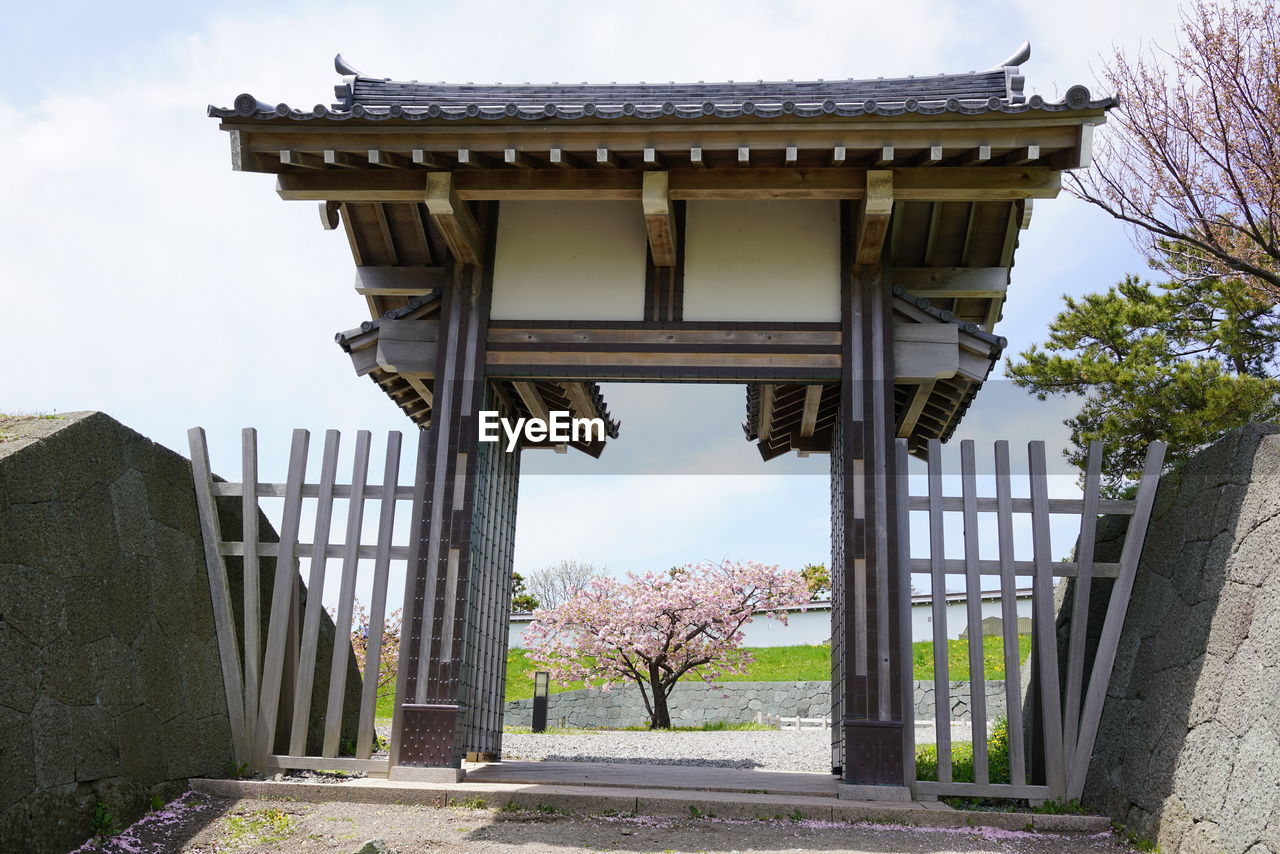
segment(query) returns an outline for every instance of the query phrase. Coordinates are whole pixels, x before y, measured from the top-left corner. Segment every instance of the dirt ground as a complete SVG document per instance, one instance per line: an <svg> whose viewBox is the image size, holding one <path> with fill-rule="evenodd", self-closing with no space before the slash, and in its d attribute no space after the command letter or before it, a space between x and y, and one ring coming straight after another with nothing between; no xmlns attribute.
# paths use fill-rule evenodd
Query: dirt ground
<svg viewBox="0 0 1280 854"><path fill-rule="evenodd" d="M380 838L397 854L515 854L576 854L590 852L749 852L753 854L805 851L862 854L976 852L1035 854L1082 852L1117 854L1133 850L1110 833L1093 836L1041 834L980 829L928 829L896 826L805 821L733 821L718 819L667 819L613 815L575 816L542 812L339 803L314 804L287 800L221 799L191 793L143 819L115 839L88 843L80 854L223 854L227 852L326 854L350 854L371 838Z"/></svg>

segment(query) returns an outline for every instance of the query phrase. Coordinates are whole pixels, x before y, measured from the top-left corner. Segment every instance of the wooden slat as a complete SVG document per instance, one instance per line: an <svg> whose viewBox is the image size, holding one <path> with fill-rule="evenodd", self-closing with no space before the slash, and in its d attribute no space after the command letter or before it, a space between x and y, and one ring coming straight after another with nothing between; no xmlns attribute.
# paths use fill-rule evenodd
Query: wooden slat
<svg viewBox="0 0 1280 854"><path fill-rule="evenodd" d="M909 495L909 451L906 439L898 439L895 444L897 471L898 560L899 586L899 654L902 665L901 718L903 722L903 771L905 780L914 781L916 777L914 709L914 676L913 672L911 602L912 579L910 568L910 516L905 498Z"/></svg>
<svg viewBox="0 0 1280 854"><path fill-rule="evenodd" d="M1097 506L1100 490L1103 446L1101 442L1094 441L1089 443L1083 498L1086 507L1081 516L1076 558L1079 569L1075 580L1069 637L1064 724L1064 744L1070 760L1077 742L1086 650L1088 619L1097 525Z"/></svg>
<svg viewBox="0 0 1280 854"><path fill-rule="evenodd" d="M329 541L333 501L333 486L335 481L340 435L337 430L327 430L321 470L320 493L317 500L313 541L316 553L310 559L307 586L307 595L301 635L299 659L293 698L294 704L290 740L290 754L301 755L306 753L307 736L318 646L318 640L327 557L322 557Z"/></svg>
<svg viewBox="0 0 1280 854"><path fill-rule="evenodd" d="M293 433L286 487L269 618L267 640L264 656L260 705L254 750L254 770L261 770L266 756L272 752L285 668L285 649L288 638L292 600L297 584L294 553L298 540L303 483L305 479L309 432L297 428Z"/></svg>
<svg viewBox="0 0 1280 854"><path fill-rule="evenodd" d="M256 486L257 497L280 498L288 497L289 484L258 482ZM218 482L213 484L212 492L216 496L242 496L244 492L243 485L239 483ZM306 483L301 485L301 498L318 498L320 486L316 483ZM353 493L351 486L347 484L333 486L333 497L338 499L351 497ZM414 494L411 486L396 487L395 496L397 500L410 500ZM379 498L382 494L382 487L378 485L370 485L363 488L364 498Z"/></svg>
<svg viewBox="0 0 1280 854"><path fill-rule="evenodd" d="M313 544L302 542L297 544L289 551L294 559L311 558L315 552ZM223 556L241 556L245 553L242 542L224 542L220 544L219 551ZM259 543L258 548L259 557L275 557L282 551L279 543ZM330 543L325 546L325 556L331 558L342 558L345 554L345 545ZM358 559L374 559L377 554L377 547L373 545L361 545L358 550ZM391 546L391 559L396 560L408 559L409 546ZM1110 576L1095 572L1095 577L1115 577L1114 573Z"/></svg>
<svg viewBox="0 0 1280 854"><path fill-rule="evenodd" d="M354 489L354 497L348 501L348 514L338 600L334 623L335 629L329 681L322 755L329 757L336 756L339 751L348 662L351 649L351 633L358 563L358 554L363 526L364 508L363 489ZM366 486L371 435L366 429L357 432L353 464L352 485L361 487Z"/></svg>
<svg viewBox="0 0 1280 854"><path fill-rule="evenodd" d="M1005 692L1010 750L1011 784L1025 785L1025 743L1022 721L1021 657L1019 640L1014 551L1011 473L1009 446L1007 441L1002 440L995 443L995 481L997 497L997 533L1000 568L1003 648L1005 668Z"/></svg>
<svg viewBox="0 0 1280 854"><path fill-rule="evenodd" d="M335 758L271 754L265 758L265 770L275 771L296 770L334 770L348 772L362 772L371 777L384 776L388 774L390 766L388 759L351 758L347 757Z"/></svg>
<svg viewBox="0 0 1280 854"><path fill-rule="evenodd" d="M1024 785L960 783L927 781L917 781L915 788L919 795L989 798L1029 799L1039 801L1047 800L1052 796L1049 786Z"/></svg>
<svg viewBox="0 0 1280 854"><path fill-rule="evenodd" d="M375 720L380 662L386 616L386 605L396 505L396 484L398 484L402 436L398 431L389 431L387 439L386 455L382 482L382 494L373 569L373 583L369 615L369 634L366 644L356 756L362 759L370 758L375 732ZM411 575L413 567L408 567L407 572Z"/></svg>
<svg viewBox="0 0 1280 854"><path fill-rule="evenodd" d="M1051 562L1051 575L1055 578L1075 578L1078 572L1078 565L1074 562ZM1115 578L1119 576L1120 563L1096 563L1093 568L1093 578ZM985 576L1000 576L1003 570L999 560L978 560L979 574ZM963 559L947 559L943 561L943 571L949 575L964 575L968 569ZM1013 567L1016 575L1034 575L1037 565L1035 561L1014 561ZM929 572L932 564L930 559L912 559L911 566L913 572Z"/></svg>
<svg viewBox="0 0 1280 854"><path fill-rule="evenodd" d="M1079 738L1074 748L1067 792L1069 799L1082 796L1089 765L1132 590L1137 568L1142 552L1164 461L1166 444L1156 441L1149 447L1136 499L1136 509L1129 525L1120 560L1121 572L1113 586L1100 636L1081 716Z"/></svg>
<svg viewBox="0 0 1280 854"><path fill-rule="evenodd" d="M935 722L937 745L937 771L939 783L949 783L953 780L950 730L950 710L947 632L947 612L945 575L943 567L945 544L942 499L942 452L940 440L929 439L927 465L932 628L933 637L935 698Z"/></svg>
<svg viewBox="0 0 1280 854"><path fill-rule="evenodd" d="M1070 515L1079 516L1084 510L1084 499L1057 499L1049 498L1047 502L1047 512L1051 514ZM1111 500L1103 499L1098 501L1098 513L1104 515L1132 515L1135 511L1135 502L1131 500ZM1034 511L1032 499L1013 498L1010 510L1015 513L1030 513ZM998 501L989 497L979 497L977 501L978 512L999 512ZM946 496L942 498L944 511L955 512L963 510L962 498L954 496ZM928 499L920 496L911 496L910 507L911 511L924 511L929 509Z"/></svg>
<svg viewBox="0 0 1280 854"><path fill-rule="evenodd" d="M188 431L193 479L204 550L206 568L222 673L234 758L238 764L247 764L252 756L244 711L243 671L236 638L229 583L225 563L217 548L221 533L215 500L210 487L212 480L206 437L203 428L195 427Z"/></svg>
<svg viewBox="0 0 1280 854"><path fill-rule="evenodd" d="M1051 543L1047 491L1047 470L1044 441L1033 441L1028 444L1030 486L1032 506L1032 530L1035 571L1033 587L1034 638L1039 669L1040 708L1043 724L1046 779L1053 798L1063 799L1066 791L1066 775L1062 725L1057 641L1053 594Z"/></svg>
<svg viewBox="0 0 1280 854"><path fill-rule="evenodd" d="M245 727L251 743L258 715L261 669L260 567L258 545L259 510L257 496L254 488L257 481L257 434L254 428L243 428L242 433L242 477L244 486L241 505L244 552L242 561L244 644L244 693ZM242 761L250 761L248 754Z"/></svg>
<svg viewBox="0 0 1280 854"><path fill-rule="evenodd" d="M978 784L989 783L985 691L984 636L982 621L981 580L978 568L979 550L975 448L973 440L964 440L961 444L961 478L962 482L964 559L966 567L965 582L969 669L970 674L969 703L972 738L974 782Z"/></svg>

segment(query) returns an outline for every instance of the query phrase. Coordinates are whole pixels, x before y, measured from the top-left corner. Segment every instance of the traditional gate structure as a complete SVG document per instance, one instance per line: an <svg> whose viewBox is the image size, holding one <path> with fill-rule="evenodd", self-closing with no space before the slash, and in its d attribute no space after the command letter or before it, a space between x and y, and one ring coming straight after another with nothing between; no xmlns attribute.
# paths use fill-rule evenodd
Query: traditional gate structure
<svg viewBox="0 0 1280 854"><path fill-rule="evenodd" d="M885 797L912 781L909 670L902 612L906 604L901 441L907 453L924 455L931 441L946 441L995 364L1005 343L996 333L1020 230L1029 226L1033 201L1058 195L1061 171L1088 165L1091 134L1112 104L1075 85L1056 103L1022 92L1027 46L985 72L919 78L649 85L488 85L400 82L363 75L340 57L336 104L302 110L241 94L232 107L208 109L230 137L234 170L274 173L282 199L318 202L323 227L345 231L371 318L336 338L360 375L368 375L423 431L391 759L392 775L455 776L463 757L492 757L500 749L502 637L475 627L505 624L519 455L478 440L479 413L545 417L555 410L604 420L607 435L560 443L596 456L616 433L596 380L732 382L747 385L747 437L767 460L789 452L831 454L834 720L833 767L870 796Z"/></svg>

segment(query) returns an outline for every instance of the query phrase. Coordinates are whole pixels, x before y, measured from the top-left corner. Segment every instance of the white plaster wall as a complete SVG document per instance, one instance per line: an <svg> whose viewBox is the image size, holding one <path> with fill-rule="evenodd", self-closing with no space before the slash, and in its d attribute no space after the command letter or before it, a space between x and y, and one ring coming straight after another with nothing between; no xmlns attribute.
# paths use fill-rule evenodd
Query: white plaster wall
<svg viewBox="0 0 1280 854"><path fill-rule="evenodd" d="M839 322L840 318L840 246L838 201L830 200L754 200L750 201L691 201L687 202L684 283L684 318L690 320Z"/></svg>
<svg viewBox="0 0 1280 854"><path fill-rule="evenodd" d="M499 210L491 318L505 320L643 320L647 240L642 211L635 201L502 201Z"/></svg>
<svg viewBox="0 0 1280 854"><path fill-rule="evenodd" d="M744 628L744 647L768 647L823 643L830 638L831 628L830 609L822 608L808 611L790 613L786 627L772 619L757 617ZM932 616L930 603L912 605L912 637L915 642L932 640ZM957 639L967 626L967 611L964 602L950 602L947 607L947 635L949 639ZM528 624L528 618L510 620L509 644L512 648L523 647L523 633ZM1002 606L1000 600L982 600L982 617L1002 617ZM1021 597L1015 600L1018 617L1030 619L1032 615L1032 603L1030 597Z"/></svg>

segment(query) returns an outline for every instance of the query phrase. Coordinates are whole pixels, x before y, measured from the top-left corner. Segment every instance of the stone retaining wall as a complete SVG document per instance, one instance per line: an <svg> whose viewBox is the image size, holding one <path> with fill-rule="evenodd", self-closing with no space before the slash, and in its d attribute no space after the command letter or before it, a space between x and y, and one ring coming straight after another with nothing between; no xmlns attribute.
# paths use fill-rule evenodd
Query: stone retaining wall
<svg viewBox="0 0 1280 854"><path fill-rule="evenodd" d="M700 683L686 683L677 686L669 701L674 726L693 726L720 721L738 723L754 721L758 714L791 717L824 717L830 715L830 683L815 681L791 682L726 682L717 690ZM582 689L552 694L548 702L548 723L554 726L563 721L567 726L587 728L616 728L648 725L648 717L638 688L626 684L606 692L596 689ZM952 720L969 721L969 682L950 682ZM916 681L915 688L917 720L932 720L934 715L934 682ZM507 702L504 723L511 726L531 726L532 699ZM988 719L1004 715L1004 682L986 684Z"/></svg>
<svg viewBox="0 0 1280 854"><path fill-rule="evenodd" d="M230 731L189 461L98 412L18 419L0 416L0 705L0 852L61 854L87 839L96 804L102 803L123 827L142 815L154 795L168 800L184 791L189 777L219 777L231 771ZM309 743L319 748L334 627L326 616L322 621ZM353 662L349 671L344 733L355 735L360 679ZM240 531L238 498L223 499L224 531ZM269 592L274 575L274 559L262 560L262 588ZM233 590L240 590L240 559L227 560ZM259 536L265 543L277 539L265 517L259 517ZM243 596L232 595L239 627Z"/></svg>
<svg viewBox="0 0 1280 854"><path fill-rule="evenodd" d="M1229 434L1162 480L1136 578L1086 784L1085 806L1105 812L1168 854L1273 854L1280 851L1280 425L1253 424ZM1099 534L1097 561L1116 561L1122 546L1125 520L1107 519ZM1101 624L1110 584L1096 584L1090 610L1091 631ZM1059 631L1070 617L1071 589L1064 590Z"/></svg>

